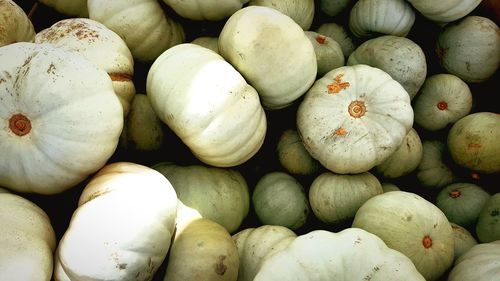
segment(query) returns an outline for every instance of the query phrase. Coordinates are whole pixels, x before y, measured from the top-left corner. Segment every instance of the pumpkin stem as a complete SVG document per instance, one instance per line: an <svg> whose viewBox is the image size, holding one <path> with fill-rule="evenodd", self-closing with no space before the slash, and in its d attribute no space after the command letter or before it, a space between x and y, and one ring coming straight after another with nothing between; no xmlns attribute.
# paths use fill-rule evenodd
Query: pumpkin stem
<svg viewBox="0 0 500 281"><path fill-rule="evenodd" d="M363 101L357 101L358 100L351 102L351 103L348 107L348 111L351 116L355 118L359 118L365 115L366 109L366 107Z"/></svg>
<svg viewBox="0 0 500 281"><path fill-rule="evenodd" d="M437 108L440 110L446 110L448 108L448 104L444 101L440 101L439 103L438 101Z"/></svg>
<svg viewBox="0 0 500 281"><path fill-rule="evenodd" d="M31 131L31 123L29 119L25 116L22 114L17 114L13 115L9 120L9 127L14 134L19 136L23 136L27 134Z"/></svg>
<svg viewBox="0 0 500 281"><path fill-rule="evenodd" d="M457 198L461 196L461 192L457 190L456 190L449 192L449 196L452 198Z"/></svg>
<svg viewBox="0 0 500 281"><path fill-rule="evenodd" d="M432 245L432 240L430 236L429 235L425 235L423 239L422 240L422 245L427 249L431 247Z"/></svg>
<svg viewBox="0 0 500 281"><path fill-rule="evenodd" d="M320 44L325 44L326 40L326 36L322 35L318 35L316 38L316 41Z"/></svg>

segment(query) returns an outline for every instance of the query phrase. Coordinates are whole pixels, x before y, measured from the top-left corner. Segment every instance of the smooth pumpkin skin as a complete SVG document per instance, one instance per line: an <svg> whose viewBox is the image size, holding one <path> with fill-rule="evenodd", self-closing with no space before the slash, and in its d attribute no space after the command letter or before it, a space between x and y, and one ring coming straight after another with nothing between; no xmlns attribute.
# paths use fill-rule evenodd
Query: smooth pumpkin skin
<svg viewBox="0 0 500 281"><path fill-rule="evenodd" d="M411 259L420 273L429 281L438 279L452 266L454 255L454 243L451 225L442 211L433 204L415 193L400 191L393 191L372 197L360 207L353 220L352 227L361 228L378 236L391 248L401 252Z"/></svg>
<svg viewBox="0 0 500 281"><path fill-rule="evenodd" d="M249 212L250 204L250 196L246 180L240 172L234 169L197 165L182 166L171 163L162 162L152 166L152 168L158 171L166 177L172 184L180 201L188 207L198 212L201 217L210 219L222 225L231 233L235 232Z"/></svg>
<svg viewBox="0 0 500 281"><path fill-rule="evenodd" d="M289 106L306 92L315 80L317 72L316 56L312 45L301 27L292 19L275 9L263 6L247 6L234 13L225 23L219 35L219 51L223 58L235 67L257 91L261 99L262 104L266 109L275 110Z"/></svg>
<svg viewBox="0 0 500 281"><path fill-rule="evenodd" d="M243 7L249 0L162 0L179 15L184 18L194 20L199 20L218 21L229 17L235 12Z"/></svg>
<svg viewBox="0 0 500 281"><path fill-rule="evenodd" d="M196 157L206 164L219 167L231 167L244 163L260 150L267 130L266 115L259 99L259 95L253 87L248 84L238 71L218 54L208 49L192 43L185 43L173 47L164 52L152 65L147 75L146 88L152 107L158 116L186 145ZM165 77L176 77L176 79L165 79Z"/></svg>
<svg viewBox="0 0 500 281"><path fill-rule="evenodd" d="M498 280L500 277L500 240L499 240L487 243L481 243L474 246L459 258L450 272L448 276L448 281L467 281L471 280L484 281Z"/></svg>
<svg viewBox="0 0 500 281"><path fill-rule="evenodd" d="M346 65L365 64L381 69L388 73L391 77L402 85L410 96L410 100L414 98L424 82L427 75L427 66L425 54L420 46L410 39L404 37L391 35L383 35L367 40L362 43L350 54Z"/></svg>
<svg viewBox="0 0 500 281"><path fill-rule="evenodd" d="M309 30L312 24L315 14L315 0L250 0L247 5L253 6L263 6L272 8L277 10L293 19L301 28L305 31Z"/></svg>
<svg viewBox="0 0 500 281"><path fill-rule="evenodd" d="M311 175L318 171L320 167L319 163L316 159L312 158L308 151L305 148L296 129L287 129L282 132L277 143L276 150L278 154L278 158L280 163L286 171L292 174L303 175Z"/></svg>
<svg viewBox="0 0 500 281"><path fill-rule="evenodd" d="M166 15L158 0L132 0L128 1L114 0L88 0L88 6L89 18L100 22L121 36L127 44L134 58L143 62L152 62L163 52L169 48L185 41L185 33L183 27L177 22L170 17Z"/></svg>
<svg viewBox="0 0 500 281"><path fill-rule="evenodd" d="M311 184L309 191L309 199L313 212L318 219L328 224L337 224L353 219L360 206L370 198L384 192L378 179L372 174L368 172L350 175L342 175L326 172L315 178Z"/></svg>
<svg viewBox="0 0 500 281"><path fill-rule="evenodd" d="M51 26L37 33L33 42L40 44L47 43L55 46L82 55L93 63L107 72L113 82L113 87L123 106L124 116L128 114L131 101L136 93L133 80L134 70L134 63L132 55L125 42L122 38L102 24L96 21L86 18L71 18L58 21Z"/></svg>
<svg viewBox="0 0 500 281"><path fill-rule="evenodd" d="M415 21L415 13L411 5L406 0L358 0L350 10L348 22L349 29L357 37L363 38L372 37L376 34L385 34L405 37L410 31Z"/></svg>
<svg viewBox="0 0 500 281"><path fill-rule="evenodd" d="M310 209L309 203L302 184L292 176L287 173L281 172L269 172L261 177L254 188L252 194L252 204L258 219L263 224L283 226L294 230L303 226L306 222Z"/></svg>
<svg viewBox="0 0 500 281"><path fill-rule="evenodd" d="M346 174L352 174L365 172L384 161L398 148L413 125L413 112L408 94L401 85L385 72L377 68L359 64L361 65L345 66L332 70L316 81L306 94L299 106L297 113L297 129L305 147L313 158L317 159L324 167L335 173Z"/></svg>
<svg viewBox="0 0 500 281"><path fill-rule="evenodd" d="M15 2L11 0L0 0L0 47L13 43L20 42L32 42L34 38L36 33L33 25L31 21L27 16L23 9Z"/></svg>
<svg viewBox="0 0 500 281"><path fill-rule="evenodd" d="M455 163L459 165L477 172L488 173L495 173L500 171L500 140L500 126L498 126L500 119L500 115L492 112L477 112L465 116L454 123L448 133L447 140L448 149L451 156Z"/></svg>
<svg viewBox="0 0 500 281"><path fill-rule="evenodd" d="M192 40L191 43L196 44L209 49L217 53L219 53L218 44L218 37L206 36L201 36Z"/></svg>
<svg viewBox="0 0 500 281"><path fill-rule="evenodd" d="M473 96L467 83L466 83L457 76L450 74L443 73L441 74L435 74L427 77L416 98L413 105L415 117L415 123L429 131L437 131L443 129L471 112L473 101Z"/></svg>
<svg viewBox="0 0 500 281"><path fill-rule="evenodd" d="M425 17L433 21L440 23L445 23L454 21L459 19L465 16L474 10L481 2L481 0L445 0L437 2L432 0L408 0L414 8L418 11Z"/></svg>
<svg viewBox="0 0 500 281"><path fill-rule="evenodd" d="M233 235L232 237L238 249L238 253L240 258L240 264L237 281L252 281L254 278L266 256L270 255L284 248L298 236L295 233L287 227L274 225L268 225L264 224L254 228L248 228L241 230Z"/></svg>
<svg viewBox="0 0 500 281"><path fill-rule="evenodd" d="M407 175L412 172L417 168L421 161L423 153L423 149L422 142L417 131L413 128L411 128L402 143L394 153L383 162L375 167L375 170L380 174L387 178L398 178Z"/></svg>
<svg viewBox="0 0 500 281"><path fill-rule="evenodd" d="M469 183L453 183L443 188L438 194L436 198L436 206L442 210L447 217L449 221L465 227L469 227L475 224L482 209L487 200L492 196L481 187L477 185Z"/></svg>
<svg viewBox="0 0 500 281"><path fill-rule="evenodd" d="M155 273L167 255L174 231L177 212L177 197L175 191L169 181L157 171L145 166L128 162L114 162L103 167L87 184L80 195L77 208L73 214L68 227L58 245L57 256L59 263L54 274L55 280L70 280L75 281L86 280L152 280Z"/></svg>
<svg viewBox="0 0 500 281"><path fill-rule="evenodd" d="M336 41L329 37L318 33L314 31L305 31L306 36L307 36L313 45L316 54L318 70L317 71L317 76L320 77L330 71L334 69L345 65L345 58L340 45Z"/></svg>
<svg viewBox="0 0 500 281"><path fill-rule="evenodd" d="M423 151L422 158L417 168L416 173L417 178L420 184L427 187L432 187L440 189L452 183L457 179L457 175L444 163L443 158L447 152L446 144L439 140L423 140L422 145Z"/></svg>
<svg viewBox="0 0 500 281"><path fill-rule="evenodd" d="M364 230L355 228L347 228L337 233L321 230L316 230L299 236L292 241L284 248L273 253L265 258L254 280L259 281L289 280L314 281L343 280L384 280L388 281L403 280L421 281L425 280L408 258L399 252L388 248L380 238Z"/></svg>
<svg viewBox="0 0 500 281"><path fill-rule="evenodd" d="M56 237L50 219L43 209L27 199L18 195L7 192L0 192L0 225L2 225L0 232L0 274L1 280L18 281L29 281L36 280L47 281L51 280L53 269L53 254L56 247Z"/></svg>
<svg viewBox="0 0 500 281"><path fill-rule="evenodd" d="M316 30L316 32L332 38L340 45L345 58L348 58L352 52L356 49L357 46L353 40L348 33L346 29L343 25L338 24L334 22L328 22L320 24Z"/></svg>
<svg viewBox="0 0 500 281"><path fill-rule="evenodd" d="M471 15L446 25L439 34L436 41L436 54L442 67L448 72L457 76L466 82L473 83L481 83L491 78L496 72L500 65L500 34L498 25L493 21L486 17Z"/></svg>
<svg viewBox="0 0 500 281"><path fill-rule="evenodd" d="M487 200L479 214L475 228L476 233L479 241L483 243L491 242L496 240L500 240L500 193L494 194Z"/></svg>
<svg viewBox="0 0 500 281"><path fill-rule="evenodd" d="M450 223L452 227L454 240L454 259L455 261L461 256L469 250L469 249L478 244L477 240L474 237L467 229L457 224L450 222Z"/></svg>
<svg viewBox="0 0 500 281"><path fill-rule="evenodd" d="M178 228L176 233L169 253L169 257L163 281L196 281L200 280L213 281L234 281L237 279L240 262L238 254L238 250L231 236L225 228L214 221L205 218L201 218L192 221Z"/></svg>
<svg viewBox="0 0 500 281"><path fill-rule="evenodd" d="M20 42L0 48L0 81L4 81L0 86L0 118L3 124L0 128L0 170L3 175L0 179L0 184L14 191L47 194L59 193L74 186L102 167L115 151L123 126L123 110L119 100L115 94L108 74L81 56L56 48L47 44L39 44Z"/></svg>

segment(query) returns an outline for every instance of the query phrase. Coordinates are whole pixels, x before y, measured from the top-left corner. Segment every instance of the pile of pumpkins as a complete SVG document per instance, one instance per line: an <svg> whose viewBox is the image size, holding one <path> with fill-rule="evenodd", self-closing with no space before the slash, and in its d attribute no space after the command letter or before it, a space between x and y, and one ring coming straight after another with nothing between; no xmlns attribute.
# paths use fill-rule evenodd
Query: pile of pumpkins
<svg viewBox="0 0 500 281"><path fill-rule="evenodd" d="M54 0L24 1L0 0L0 179L0 280L165 280L225 280L229 281L274 280L500 280L500 116L494 93L499 89L500 41L500 4L492 0L183 0Z"/></svg>

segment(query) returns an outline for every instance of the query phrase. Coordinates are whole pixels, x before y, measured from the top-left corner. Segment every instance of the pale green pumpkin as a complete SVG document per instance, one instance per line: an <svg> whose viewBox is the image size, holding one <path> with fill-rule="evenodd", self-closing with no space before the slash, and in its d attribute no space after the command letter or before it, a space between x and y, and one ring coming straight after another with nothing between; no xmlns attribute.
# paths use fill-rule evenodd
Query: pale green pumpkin
<svg viewBox="0 0 500 281"><path fill-rule="evenodd" d="M482 210L479 214L475 229L478 237L479 241L483 243L487 242L491 242L496 240L500 240L500 193L496 193L489 198L483 206Z"/></svg>
<svg viewBox="0 0 500 281"><path fill-rule="evenodd" d="M429 187L442 188L447 185L450 184L456 180L456 176L454 173L443 160L446 152L447 154L446 146L441 140L424 140L422 143L423 151L422 158L416 170L416 175L419 182L424 186Z"/></svg>
<svg viewBox="0 0 500 281"><path fill-rule="evenodd" d="M356 47L356 45L351 37L351 36L343 25L338 24L334 22L327 22L319 25L315 31L320 34L330 37L338 43L341 47L343 53L346 58L353 52Z"/></svg>
<svg viewBox="0 0 500 281"><path fill-rule="evenodd" d="M293 19L304 30L309 30L312 24L315 14L315 0L251 0L247 3L251 6L264 6L272 8L277 10Z"/></svg>
<svg viewBox="0 0 500 281"><path fill-rule="evenodd" d="M342 51L341 46L333 39L327 36L318 33L313 31L305 31L306 36L308 37L312 44L316 55L318 69L317 72L317 76L320 77L327 73L329 71L339 67L344 66L345 62L345 58Z"/></svg>
<svg viewBox="0 0 500 281"><path fill-rule="evenodd" d="M454 223L450 223L452 227L454 240L454 259L455 261L461 256L469 250L469 249L478 244L477 240L474 237L467 229L459 225Z"/></svg>
<svg viewBox="0 0 500 281"><path fill-rule="evenodd" d="M448 276L448 281L468 281L472 280L479 281L487 281L500 280L500 240L488 243L481 243L474 246L459 258L458 258Z"/></svg>
<svg viewBox="0 0 500 281"><path fill-rule="evenodd" d="M318 171L321 165L316 159L312 158L309 152L305 148L303 143L296 129L289 129L284 131L283 131L279 138L276 149L280 163L290 174L305 175L311 175Z"/></svg>

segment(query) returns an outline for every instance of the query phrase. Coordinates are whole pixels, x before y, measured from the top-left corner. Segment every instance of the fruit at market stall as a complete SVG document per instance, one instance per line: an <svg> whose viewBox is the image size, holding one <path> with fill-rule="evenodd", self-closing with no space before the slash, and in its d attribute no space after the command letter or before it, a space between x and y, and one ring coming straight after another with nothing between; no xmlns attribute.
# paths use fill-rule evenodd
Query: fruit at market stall
<svg viewBox="0 0 500 281"><path fill-rule="evenodd" d="M0 178L0 185L16 191L49 194L59 193L76 185L105 165L116 149L123 126L123 110L119 100L115 94L110 77L104 70L99 69L83 57L46 44L38 44L21 42L8 45L0 48L0 97L1 101L0 116L4 126L0 128L0 170L3 174Z"/></svg>

